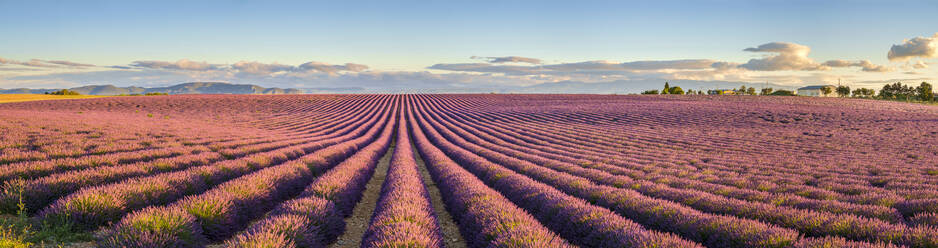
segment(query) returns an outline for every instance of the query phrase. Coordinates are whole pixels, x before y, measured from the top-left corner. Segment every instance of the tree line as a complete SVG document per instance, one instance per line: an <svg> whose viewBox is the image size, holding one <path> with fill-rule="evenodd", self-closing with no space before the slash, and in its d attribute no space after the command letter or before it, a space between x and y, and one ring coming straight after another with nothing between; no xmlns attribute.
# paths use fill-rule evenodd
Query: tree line
<svg viewBox="0 0 938 248"><path fill-rule="evenodd" d="M44 94L49 95L81 95L79 92L66 89L50 92L44 92ZM117 96L156 96L169 95L168 93L158 92L148 92L150 93L138 94L140 93L128 94L121 94Z"/></svg>
<svg viewBox="0 0 938 248"><path fill-rule="evenodd" d="M933 102L938 100L935 96L932 85L926 82L921 82L920 86L904 85L900 82L892 84L887 84L877 93L874 89L866 88L862 88L852 89L848 86L838 86L832 89L828 87L824 87L820 89L824 95L836 93L838 97L870 98L888 100L895 100ZM707 92L690 90L684 91L680 86L670 86L669 82L665 82L663 90L647 90L642 92L642 94L649 94L706 95L722 95L724 91L716 91L712 90ZM761 95L784 96L795 96L795 92L788 90L775 90L772 88L763 88L757 93L755 88L743 85L738 89L731 89L733 94L742 95Z"/></svg>

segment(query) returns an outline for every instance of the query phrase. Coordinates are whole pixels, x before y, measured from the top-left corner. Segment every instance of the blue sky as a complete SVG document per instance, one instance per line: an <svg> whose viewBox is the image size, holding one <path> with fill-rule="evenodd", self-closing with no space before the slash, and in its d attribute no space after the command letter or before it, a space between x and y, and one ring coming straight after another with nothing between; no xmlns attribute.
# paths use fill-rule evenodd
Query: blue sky
<svg viewBox="0 0 938 248"><path fill-rule="evenodd" d="M537 66L602 61L618 63L699 59L740 64L774 55L769 51L746 52L742 50L774 42L801 45L811 50L806 57L821 65L830 60L856 61L855 65L819 69L792 68L747 70L729 76L699 77L693 79L739 81L774 81L791 84L845 77L856 82L932 77L936 74L933 55L911 56L892 61L886 57L892 46L917 37L931 39L938 30L938 1L424 1L14 1L0 0L0 58L9 61L65 61L96 65L92 68L31 66L13 63L0 64L0 84L0 88L89 84L159 84L189 80L249 81L278 86L327 86L338 83L337 78L355 79L353 74L422 73L463 84L490 83L528 84L569 80L581 81L624 80L639 77L681 78L665 66L654 71L610 73L608 69L577 69L576 75L548 70L505 73L507 68L456 70L439 64L487 63L497 66ZM248 77L229 66L239 62L298 66L309 61L339 66L350 63L368 66L366 70L342 70L297 74L298 69L274 71L274 75ZM132 66L136 61L157 61L175 63L183 60L216 65L220 70L194 70ZM491 63L470 56L493 57L516 56L539 59L541 64ZM132 79L127 71L116 72L106 66L126 66L151 80ZM861 60L883 67L876 73L859 71ZM154 69L166 70L166 77L160 78ZM79 83L73 75L84 73Z"/></svg>

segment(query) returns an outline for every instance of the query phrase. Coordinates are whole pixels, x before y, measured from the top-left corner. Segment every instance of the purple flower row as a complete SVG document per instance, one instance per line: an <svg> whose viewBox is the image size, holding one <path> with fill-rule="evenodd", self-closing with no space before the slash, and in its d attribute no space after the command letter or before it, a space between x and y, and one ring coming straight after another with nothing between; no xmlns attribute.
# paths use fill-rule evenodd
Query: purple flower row
<svg viewBox="0 0 938 248"><path fill-rule="evenodd" d="M350 214L354 206L361 198L366 185L372 175L380 157L386 153L391 142L394 131L393 124L383 123L373 129L384 129L378 138L366 146L362 143L346 147L352 150L357 147L364 147L315 180L296 198L280 204L263 219L253 224L240 234L227 241L225 246L232 247L317 247L334 242L344 231L345 223L342 218Z"/></svg>
<svg viewBox="0 0 938 248"><path fill-rule="evenodd" d="M386 180L382 186L381 193L369 226L365 233L361 243L361 248L393 247L408 246L430 248L441 248L443 244L440 227L430 201L430 196L419 174L404 115L400 115L398 122L396 144L390 163Z"/></svg>
<svg viewBox="0 0 938 248"><path fill-rule="evenodd" d="M898 225L847 215L838 215L822 214L808 210L798 210L777 207L767 204L760 204L725 198L702 192L674 189L652 183L634 182L627 178L612 176L603 171L584 168L575 165L562 163L504 149L500 152L510 152L511 157L489 150L483 146L499 150L497 146L493 146L482 140L477 139L467 142L463 138L474 136L461 129L451 126L445 131L446 127L437 125L449 139L455 141L464 147L474 147L473 151L489 159L514 168L536 168L544 171L542 175L556 174L570 177L563 180L585 179L613 186L632 185L635 190L649 196L683 203L698 210L710 213L727 214L748 218L752 218L800 230L812 236L838 235L853 239L875 242L884 241L907 245L929 246L938 244L936 230L925 228L909 228L903 225ZM557 181L558 187L572 194L590 195L577 187L565 188L563 181L558 180L558 176L544 176ZM525 158L549 168L563 172L574 174L579 177L570 176L559 172L546 170L519 158ZM842 231L843 227L848 227L849 231ZM432 118L430 122L436 124ZM453 132L459 133L460 137Z"/></svg>
<svg viewBox="0 0 938 248"><path fill-rule="evenodd" d="M367 125L361 125L349 134L343 136L293 147L288 147L252 155L236 160L230 160L204 166L194 167L181 171L160 174L148 177L130 179L119 183L83 189L66 197L60 199L40 213L41 218L54 221L67 221L74 224L80 229L87 230L119 219L125 213L153 205L165 204L187 195L203 192L213 186L256 170L303 156L303 162L309 164L324 158L302 155L350 140L357 136L373 136L376 131ZM381 119L375 118L372 123L377 122Z"/></svg>
<svg viewBox="0 0 938 248"><path fill-rule="evenodd" d="M462 234L470 247L574 247L538 222L534 217L515 205L496 191L488 187L469 172L463 169L430 142L416 123L412 115L408 114L408 119L419 154L427 164L427 168L440 190L448 211L459 225Z"/></svg>
<svg viewBox="0 0 938 248"><path fill-rule="evenodd" d="M419 109L417 119L432 141L454 160L517 204L529 211L549 227L576 244L593 247L652 247L691 247L700 245L680 238L670 234L647 230L640 225L610 211L564 193L546 184L540 183L513 171L502 167L478 155L448 141L443 136L451 135L448 130L441 129L433 119L428 118L420 103L416 103ZM583 181L571 181L572 185Z"/></svg>
<svg viewBox="0 0 938 248"><path fill-rule="evenodd" d="M644 180L649 180L678 188L692 189L738 199L771 203L803 209L811 209L833 213L848 213L865 217L876 218L893 223L903 223L903 218L895 209L879 206L861 205L836 201L811 199L792 194L772 194L755 190L734 187L654 173L645 173L641 171L603 163L596 163L582 155L582 149L579 154L562 150L563 144L547 145L541 145L526 143L508 135L512 131L502 128L483 125L472 125L470 121L444 116L440 116L449 123L465 129L486 142L498 144L491 148L505 154L516 154L520 158L540 164L547 163L539 161L548 159L596 169L613 174ZM632 184L631 179L627 178L621 178L609 184L619 186ZM472 141L477 144L482 141Z"/></svg>

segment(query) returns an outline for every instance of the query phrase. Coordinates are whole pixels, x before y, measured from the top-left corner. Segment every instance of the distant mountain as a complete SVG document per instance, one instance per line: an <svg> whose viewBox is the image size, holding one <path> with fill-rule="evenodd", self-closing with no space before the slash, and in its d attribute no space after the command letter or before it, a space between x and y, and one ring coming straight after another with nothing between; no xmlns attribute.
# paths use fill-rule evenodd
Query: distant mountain
<svg viewBox="0 0 938 248"><path fill-rule="evenodd" d="M736 89L744 85L748 87L762 88L767 87L777 90L782 89L793 89L797 87L783 85L741 82L721 81L676 80L652 79L641 80L641 79L594 83L590 83L570 81L543 83L510 90L508 91L519 93L560 93L583 94L607 94L616 93L621 94L641 92L647 90L659 90L663 88L665 81L669 82L670 86L678 86L686 91L690 90L729 89Z"/></svg>
<svg viewBox="0 0 938 248"><path fill-rule="evenodd" d="M743 85L756 88L770 87L778 90L782 89L791 90L796 86L745 82L720 81L680 80L671 80L650 78L591 83L575 81L550 82L524 86L501 85L495 84L480 84L476 85L462 84L437 85L433 84L415 84L409 81L395 81L391 83L380 85L357 86L353 84L345 87L291 88L269 88L248 84L234 84L219 82L193 82L164 87L145 88L141 87L119 87L111 85L94 85L78 87L69 89L86 95L105 95L142 94L156 92L174 94L345 94L368 93L543 93L594 94L620 94L639 93L645 90L660 90L666 81L672 86L678 86L685 90L736 89ZM21 89L0 89L0 94L38 94L55 91L60 89Z"/></svg>
<svg viewBox="0 0 938 248"><path fill-rule="evenodd" d="M127 87L119 87L111 85L93 85L70 88L69 90L75 91L85 95L114 95L156 93L154 92L173 94L301 94L306 92L299 89L267 88L255 85L245 84L234 84L219 82L191 82L165 87L146 88L133 86ZM42 94L46 92L52 92L60 89L29 89L22 88L18 89L0 89L0 94Z"/></svg>

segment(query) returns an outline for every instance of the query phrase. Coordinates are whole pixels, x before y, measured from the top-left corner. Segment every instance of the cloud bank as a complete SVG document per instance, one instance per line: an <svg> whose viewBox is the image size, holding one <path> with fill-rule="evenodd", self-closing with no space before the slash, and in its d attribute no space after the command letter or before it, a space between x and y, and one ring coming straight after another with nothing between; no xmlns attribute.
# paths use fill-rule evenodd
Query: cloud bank
<svg viewBox="0 0 938 248"><path fill-rule="evenodd" d="M745 63L738 67L756 71L777 71L784 70L809 71L828 70L829 68L816 62L812 59L807 57L811 50L808 46L786 42L773 42L771 43L763 44L757 47L752 47L742 50L747 52L768 53L772 54L759 59L752 59Z"/></svg>
<svg viewBox="0 0 938 248"><path fill-rule="evenodd" d="M48 60L32 59L28 61L19 61L15 60L7 59L0 57L0 65L18 65L28 67L42 67L46 68L69 67L92 67L96 65L60 60Z"/></svg>
<svg viewBox="0 0 938 248"><path fill-rule="evenodd" d="M99 66L61 60L39 60L19 61L0 58L0 65L15 65L6 68L0 67L0 71L32 70L26 73L0 75L0 88L8 88L12 85L39 84L45 85L106 84L156 86L192 81L220 81L256 84L269 87L303 88L308 87L364 87L404 89L409 88L442 88L455 90L476 87L519 87L547 83L567 82L596 83L667 80L683 80L737 82L779 82L795 84L828 82L832 80L862 78L869 80L877 77L846 74L834 68L858 68L865 75L895 75L896 68L902 68L907 73L925 74L924 70L929 68L929 64L923 61L907 62L903 65L878 65L869 60L830 59L822 63L810 57L810 46L788 42L771 42L741 50L759 56L744 63L706 59L638 60L620 62L609 60L595 60L546 64L543 59L517 56L469 57L474 61L459 63L439 63L426 67L429 71L387 71L373 70L367 65L355 63L334 64L312 61L296 65L245 60L230 64L215 64L204 61L181 59L176 61L140 60L123 65ZM889 54L903 54L899 58L934 56L933 52L918 52L923 46L933 50L933 41L923 42L934 38L918 37L895 46ZM69 70L59 70L54 68L69 68ZM44 75L37 71L48 71Z"/></svg>
<svg viewBox="0 0 938 248"><path fill-rule="evenodd" d="M824 63L823 62L823 66L832 67L861 67L863 72L888 72L893 71L893 69L885 66L873 64L871 61L867 60L854 61L840 60L831 60Z"/></svg>
<svg viewBox="0 0 938 248"><path fill-rule="evenodd" d="M934 58L938 57L938 33L936 33L930 37L917 37L910 39L904 40L902 44L893 45L888 52L887 57L890 61L905 61L915 57L924 58Z"/></svg>
<svg viewBox="0 0 938 248"><path fill-rule="evenodd" d="M542 62L540 59L523 57L518 56L496 57L486 57L472 56L471 59L481 59L486 61L489 63L499 64L502 63L520 63L537 64L541 64Z"/></svg>

